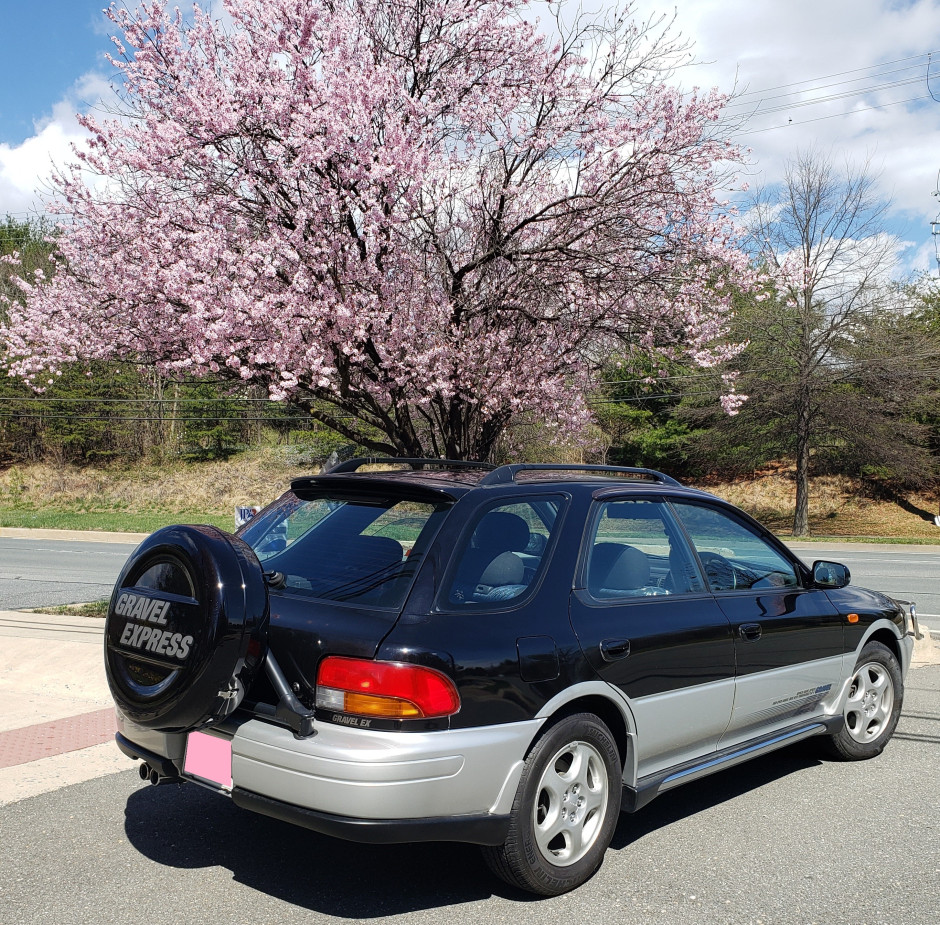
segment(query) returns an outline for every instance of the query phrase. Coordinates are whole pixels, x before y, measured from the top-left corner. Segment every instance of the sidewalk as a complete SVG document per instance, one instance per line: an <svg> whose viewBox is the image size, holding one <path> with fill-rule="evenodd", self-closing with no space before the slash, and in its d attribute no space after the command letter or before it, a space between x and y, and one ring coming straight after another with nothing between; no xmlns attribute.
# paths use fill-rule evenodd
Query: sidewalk
<svg viewBox="0 0 940 925"><path fill-rule="evenodd" d="M929 665L935 665L940 664L940 631L932 630L921 623L920 628L923 638L916 640L912 660L912 669Z"/></svg>
<svg viewBox="0 0 940 925"><path fill-rule="evenodd" d="M0 801L0 805L133 767L113 743L115 724L113 707L104 672L102 653L104 620L92 618L0 611Z"/></svg>

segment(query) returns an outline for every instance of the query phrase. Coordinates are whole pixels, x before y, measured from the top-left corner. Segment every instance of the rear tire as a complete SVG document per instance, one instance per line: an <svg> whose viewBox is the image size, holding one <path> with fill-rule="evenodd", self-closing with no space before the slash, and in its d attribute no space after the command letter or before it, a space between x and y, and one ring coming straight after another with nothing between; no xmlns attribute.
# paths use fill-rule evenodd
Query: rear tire
<svg viewBox="0 0 940 925"><path fill-rule="evenodd" d="M874 757L882 752L895 731L900 715L903 698L903 681L897 657L881 642L868 642L861 651L849 687L843 711L845 723L842 729L828 738L827 749L833 757L843 760L862 760Z"/></svg>
<svg viewBox="0 0 940 925"><path fill-rule="evenodd" d="M565 893L585 883L599 868L617 825L622 791L622 772L619 752L609 728L594 714L581 713L563 719L543 733L527 757L510 816L510 832L503 846L483 848L484 859L491 870L508 884L548 897Z"/></svg>

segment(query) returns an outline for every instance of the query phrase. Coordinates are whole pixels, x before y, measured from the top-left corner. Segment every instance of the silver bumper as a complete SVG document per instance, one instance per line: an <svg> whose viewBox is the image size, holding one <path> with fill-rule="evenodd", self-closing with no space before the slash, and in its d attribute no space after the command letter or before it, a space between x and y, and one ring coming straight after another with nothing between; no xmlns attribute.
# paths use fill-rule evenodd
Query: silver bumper
<svg viewBox="0 0 940 925"><path fill-rule="evenodd" d="M306 809L343 817L386 820L508 813L518 784L525 752L544 721L538 720L470 729L412 733L352 729L327 723L316 723L316 735L298 740L289 730L260 720L250 720L233 729L218 728L215 733L230 736L232 749L232 779L234 788ZM119 732L129 741L154 754L165 756L181 767L187 735L158 733L138 726L119 714Z"/></svg>

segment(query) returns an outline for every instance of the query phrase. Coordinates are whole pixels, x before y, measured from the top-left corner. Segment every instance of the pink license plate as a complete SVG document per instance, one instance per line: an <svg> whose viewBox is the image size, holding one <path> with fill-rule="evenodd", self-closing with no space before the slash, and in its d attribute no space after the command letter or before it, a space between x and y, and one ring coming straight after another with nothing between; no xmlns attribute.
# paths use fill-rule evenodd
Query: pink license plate
<svg viewBox="0 0 940 925"><path fill-rule="evenodd" d="M233 785L232 776L232 752L230 740L199 732L191 732L188 737L184 766L184 772L231 791Z"/></svg>

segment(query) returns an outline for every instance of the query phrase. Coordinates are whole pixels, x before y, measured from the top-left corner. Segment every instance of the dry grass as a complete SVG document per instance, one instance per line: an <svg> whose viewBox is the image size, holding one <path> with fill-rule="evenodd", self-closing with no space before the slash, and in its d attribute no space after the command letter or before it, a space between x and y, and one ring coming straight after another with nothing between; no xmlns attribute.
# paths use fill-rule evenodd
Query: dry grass
<svg viewBox="0 0 940 925"><path fill-rule="evenodd" d="M133 468L56 467L45 463L11 468L0 474L0 507L40 509L49 508L93 513L98 512L198 512L230 516L237 504L264 504L278 496L293 476L310 473L311 467L290 462L273 449L262 452L242 454L230 460L210 463L179 463L171 467L142 466Z"/></svg>
<svg viewBox="0 0 940 925"><path fill-rule="evenodd" d="M810 534L817 536L908 538L938 540L940 532L933 522L937 509L936 500L912 493L897 496L856 479L838 476L823 476L812 480L810 492ZM790 535L796 486L791 472L778 470L752 479L721 483L702 483L700 487L739 506L779 534Z"/></svg>

